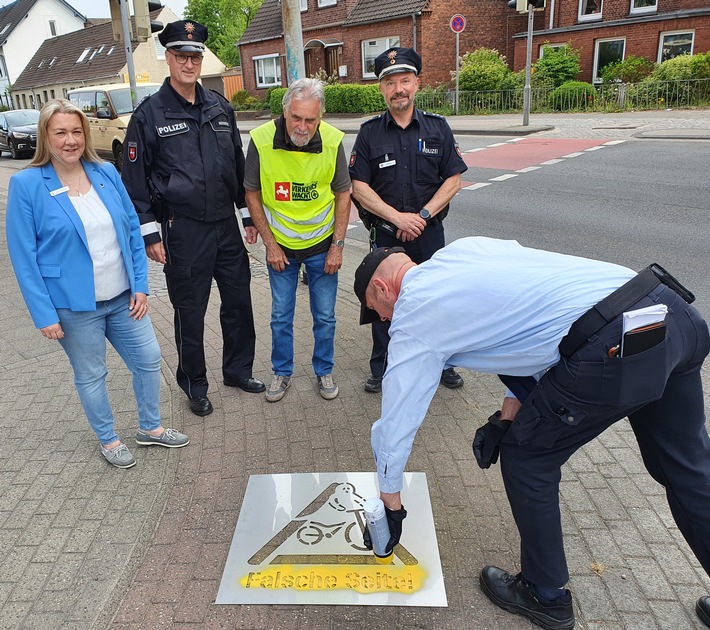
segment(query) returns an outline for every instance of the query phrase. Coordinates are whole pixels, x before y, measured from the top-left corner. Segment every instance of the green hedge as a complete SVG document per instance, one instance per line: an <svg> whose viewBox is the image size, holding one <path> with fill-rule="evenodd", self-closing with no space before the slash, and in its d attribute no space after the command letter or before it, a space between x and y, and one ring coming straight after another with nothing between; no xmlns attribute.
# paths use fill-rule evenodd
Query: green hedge
<svg viewBox="0 0 710 630"><path fill-rule="evenodd" d="M326 112L339 113L360 113L364 114L382 111L386 109L386 105L377 85L344 84L340 85L325 85L325 106ZM273 115L280 115L282 111L282 100L287 88L279 88L272 90L269 101L270 110Z"/></svg>

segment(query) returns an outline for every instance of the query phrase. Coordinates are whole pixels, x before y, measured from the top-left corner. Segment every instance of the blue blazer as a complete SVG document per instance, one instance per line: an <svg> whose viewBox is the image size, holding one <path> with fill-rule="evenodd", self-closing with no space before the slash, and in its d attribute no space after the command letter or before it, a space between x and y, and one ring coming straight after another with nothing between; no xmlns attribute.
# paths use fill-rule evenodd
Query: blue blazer
<svg viewBox="0 0 710 630"><path fill-rule="evenodd" d="M59 322L56 308L65 308L75 311L94 311L96 307L93 267L84 226L66 192L56 193L63 187L52 165L49 163L43 166L24 169L11 177L9 185L6 226L9 253L16 277L28 309L37 328L43 328ZM92 185L105 205L113 221L129 280L131 293L148 293L147 258L136 211L113 164L81 161Z"/></svg>

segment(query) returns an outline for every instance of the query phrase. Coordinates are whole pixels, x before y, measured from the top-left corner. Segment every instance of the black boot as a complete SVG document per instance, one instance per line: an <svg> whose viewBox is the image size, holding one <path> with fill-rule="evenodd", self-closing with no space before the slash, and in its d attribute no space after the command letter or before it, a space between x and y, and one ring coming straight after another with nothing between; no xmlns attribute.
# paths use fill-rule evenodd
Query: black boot
<svg viewBox="0 0 710 630"><path fill-rule="evenodd" d="M570 591L565 590L565 594L553 601L545 600L537 594L534 584L528 581L520 574L513 576L499 568L492 566L487 566L481 571L480 578L481 587L485 595L498 606L514 614L518 614L527 618L537 625L548 630L569 630L574 628L575 621Z"/></svg>

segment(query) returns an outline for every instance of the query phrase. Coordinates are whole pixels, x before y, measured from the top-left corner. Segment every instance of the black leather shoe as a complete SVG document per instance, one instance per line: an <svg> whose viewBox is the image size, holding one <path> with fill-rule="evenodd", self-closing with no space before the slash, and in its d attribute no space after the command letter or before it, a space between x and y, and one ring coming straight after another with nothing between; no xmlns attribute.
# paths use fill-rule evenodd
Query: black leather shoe
<svg viewBox="0 0 710 630"><path fill-rule="evenodd" d="M266 390L265 384L260 380L253 378L246 378L244 379L234 379L236 380L225 379L224 383L226 386L239 388L248 393L260 393Z"/></svg>
<svg viewBox="0 0 710 630"><path fill-rule="evenodd" d="M696 612L701 621L707 626L710 627L710 596L704 596L699 599L696 604Z"/></svg>
<svg viewBox="0 0 710 630"><path fill-rule="evenodd" d="M546 601L538 595L533 584L523 578L521 574L513 576L497 567L487 566L480 573L480 584L484 593L493 603L511 613L521 615L527 618L537 625L548 630L571 630L575 624L571 595L567 589L562 597L554 601Z"/></svg>
<svg viewBox="0 0 710 630"><path fill-rule="evenodd" d="M454 368L449 368L443 371L442 370L441 380L441 384L448 388L452 389L460 387L463 385L463 379L459 374L455 372Z"/></svg>
<svg viewBox="0 0 710 630"><path fill-rule="evenodd" d="M202 416L207 416L213 412L213 407L209 399L205 396L202 396L189 399L189 405L190 409L195 415Z"/></svg>
<svg viewBox="0 0 710 630"><path fill-rule="evenodd" d="M364 386L364 391L372 393L377 393L381 392L382 386L382 377L370 376L367 380Z"/></svg>

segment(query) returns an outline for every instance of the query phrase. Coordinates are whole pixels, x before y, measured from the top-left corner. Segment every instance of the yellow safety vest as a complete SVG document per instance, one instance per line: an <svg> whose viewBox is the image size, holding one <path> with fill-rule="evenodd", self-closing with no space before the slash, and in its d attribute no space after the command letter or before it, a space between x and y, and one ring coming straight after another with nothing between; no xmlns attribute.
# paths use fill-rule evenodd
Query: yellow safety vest
<svg viewBox="0 0 710 630"><path fill-rule="evenodd" d="M318 129L322 140L322 153L314 153L273 149L273 143L276 126L273 120L252 130L250 135L259 154L261 193L265 214L275 239L280 244L292 250L306 249L320 242L332 234L334 230L334 195L331 185L335 172L338 148L345 134L322 120Z"/></svg>

